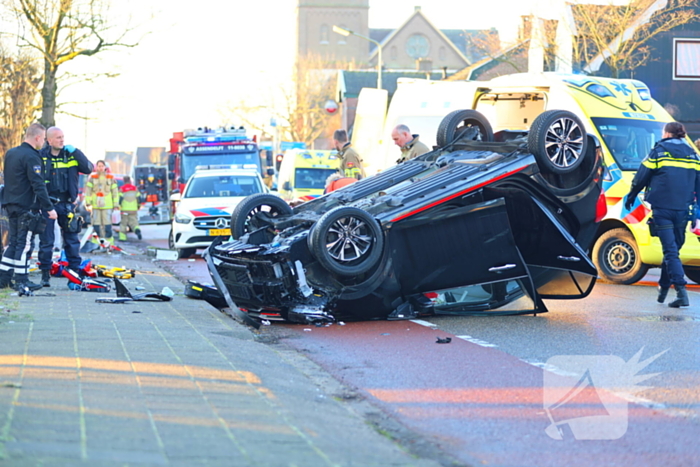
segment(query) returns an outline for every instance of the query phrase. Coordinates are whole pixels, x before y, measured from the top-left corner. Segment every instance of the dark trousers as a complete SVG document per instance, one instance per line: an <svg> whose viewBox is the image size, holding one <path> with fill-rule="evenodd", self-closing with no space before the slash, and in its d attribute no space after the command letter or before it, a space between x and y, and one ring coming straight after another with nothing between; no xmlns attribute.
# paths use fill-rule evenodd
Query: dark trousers
<svg viewBox="0 0 700 467"><path fill-rule="evenodd" d="M24 207L16 205L5 206L8 216L9 231L8 238L8 244L0 261L0 270L5 274L10 274L13 272L18 275L28 275L29 263L31 256L33 243L34 233L30 231L30 227L32 220L30 211Z"/></svg>
<svg viewBox="0 0 700 467"><path fill-rule="evenodd" d="M52 257L55 240L55 224L56 220L48 219L48 215L44 214L47 222L46 229L40 234L40 243L38 257L41 270L50 270L52 262ZM82 260L79 253L80 245L79 234L74 232L68 232L61 226L61 233L63 245L63 249L68 262L68 267L78 272ZM58 216L59 226L67 225L67 216L69 212L74 212L73 205L65 202L59 202L54 206Z"/></svg>
<svg viewBox="0 0 700 467"><path fill-rule="evenodd" d="M681 261L679 255L679 251L682 247L685 241L685 232L689 219L689 214L687 210L681 211L662 209L653 209L653 218L657 228L658 236L662 244L663 256L663 260L659 282L659 286L663 288L668 288L672 285L684 286L687 284L684 278L684 274Z"/></svg>

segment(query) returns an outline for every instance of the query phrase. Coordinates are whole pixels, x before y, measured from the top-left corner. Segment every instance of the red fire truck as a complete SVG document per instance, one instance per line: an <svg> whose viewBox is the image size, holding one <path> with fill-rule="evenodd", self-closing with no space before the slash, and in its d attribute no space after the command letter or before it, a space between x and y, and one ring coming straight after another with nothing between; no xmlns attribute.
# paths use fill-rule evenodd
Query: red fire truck
<svg viewBox="0 0 700 467"><path fill-rule="evenodd" d="M170 149L168 161L169 175L171 182L171 190L183 190L185 185L198 166L209 165L227 165L235 168L254 169L264 176L263 165L255 138L249 139L244 128L227 127L214 129L203 127L196 130L186 130L182 132L175 132L170 140Z"/></svg>

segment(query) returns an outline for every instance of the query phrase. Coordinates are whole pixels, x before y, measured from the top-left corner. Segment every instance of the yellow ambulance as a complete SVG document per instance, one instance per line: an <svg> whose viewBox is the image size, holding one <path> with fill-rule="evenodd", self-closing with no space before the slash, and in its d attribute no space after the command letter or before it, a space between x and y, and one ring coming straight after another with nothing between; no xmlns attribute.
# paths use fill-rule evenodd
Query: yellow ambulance
<svg viewBox="0 0 700 467"><path fill-rule="evenodd" d="M558 109L572 111L582 120L587 132L600 140L607 168L604 181L608 212L606 217L600 224L591 256L597 267L601 278L614 283L631 284L641 279L651 267L659 267L662 262L662 249L658 238L650 236L646 220L651 216L650 206L643 201L642 193L629 211L624 208L624 201L636 171L655 143L661 139L663 126L674 119L654 100L648 87L642 81L550 73L506 75L479 84L474 95L474 108L489 118L494 130L527 130L537 115L547 110ZM688 232L685 245L680 252L686 275L695 282L700 283L700 238Z"/></svg>
<svg viewBox="0 0 700 467"><path fill-rule="evenodd" d="M322 195L324 191L326 182L329 176L339 171L340 160L335 150L313 150L293 149L285 152L279 171L277 183L279 194L287 202L307 201Z"/></svg>

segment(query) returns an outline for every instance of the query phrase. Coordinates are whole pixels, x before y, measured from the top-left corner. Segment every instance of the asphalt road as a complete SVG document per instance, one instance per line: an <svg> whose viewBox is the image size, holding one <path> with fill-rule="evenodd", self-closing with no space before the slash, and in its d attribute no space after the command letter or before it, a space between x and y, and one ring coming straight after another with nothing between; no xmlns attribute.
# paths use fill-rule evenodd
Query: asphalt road
<svg viewBox="0 0 700 467"><path fill-rule="evenodd" d="M268 329L289 346L308 356L341 382L353 388L427 442L441 447L466 464L555 466L566 465L699 465L700 359L700 286L690 286L690 308L675 310L655 302L654 269L641 284L632 286L597 284L590 297L583 300L546 302L550 312L539 316L437 317L416 321L350 323L322 328L275 324ZM204 261L197 256L194 261L182 260L173 263L171 269L180 276L210 282ZM169 226L149 226L143 229L147 241L164 247ZM564 421L603 414L607 419L587 418L596 435L577 433L574 424ZM573 387L584 388L560 408L555 399ZM561 422L563 440L552 440L550 422ZM584 382L576 362L589 368L589 378ZM602 367L615 369L606 379L599 375ZM453 339L448 345L436 345L436 337ZM655 375L643 381L633 375ZM634 391L635 383L645 388Z"/></svg>

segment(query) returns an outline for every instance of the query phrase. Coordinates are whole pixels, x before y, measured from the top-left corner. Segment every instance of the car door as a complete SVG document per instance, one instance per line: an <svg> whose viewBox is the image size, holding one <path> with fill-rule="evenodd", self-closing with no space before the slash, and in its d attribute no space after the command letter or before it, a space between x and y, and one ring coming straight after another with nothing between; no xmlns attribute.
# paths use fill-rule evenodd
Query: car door
<svg viewBox="0 0 700 467"><path fill-rule="evenodd" d="M538 233L540 237L534 248L521 248L521 252L528 265L572 271L595 276L597 275L597 270L585 251L578 244L573 237L556 218L552 212L541 202L537 198L531 197L540 214L530 221L538 224Z"/></svg>
<svg viewBox="0 0 700 467"><path fill-rule="evenodd" d="M592 289L597 276L597 270L587 254L547 207L535 197L531 197L535 214L527 220L533 225L537 226L536 234L529 237L536 237L535 241L518 241L521 253L530 271L539 295L543 298L560 299L582 298L588 295ZM518 236L528 235L524 232L516 232L516 241L521 240Z"/></svg>
<svg viewBox="0 0 700 467"><path fill-rule="evenodd" d="M456 205L444 205L428 210L421 214L396 223L387 233L388 242L397 280L404 294L418 293L468 285L492 283L527 277L528 273L526 263L520 254L513 236L504 199L494 199L464 206Z"/></svg>

